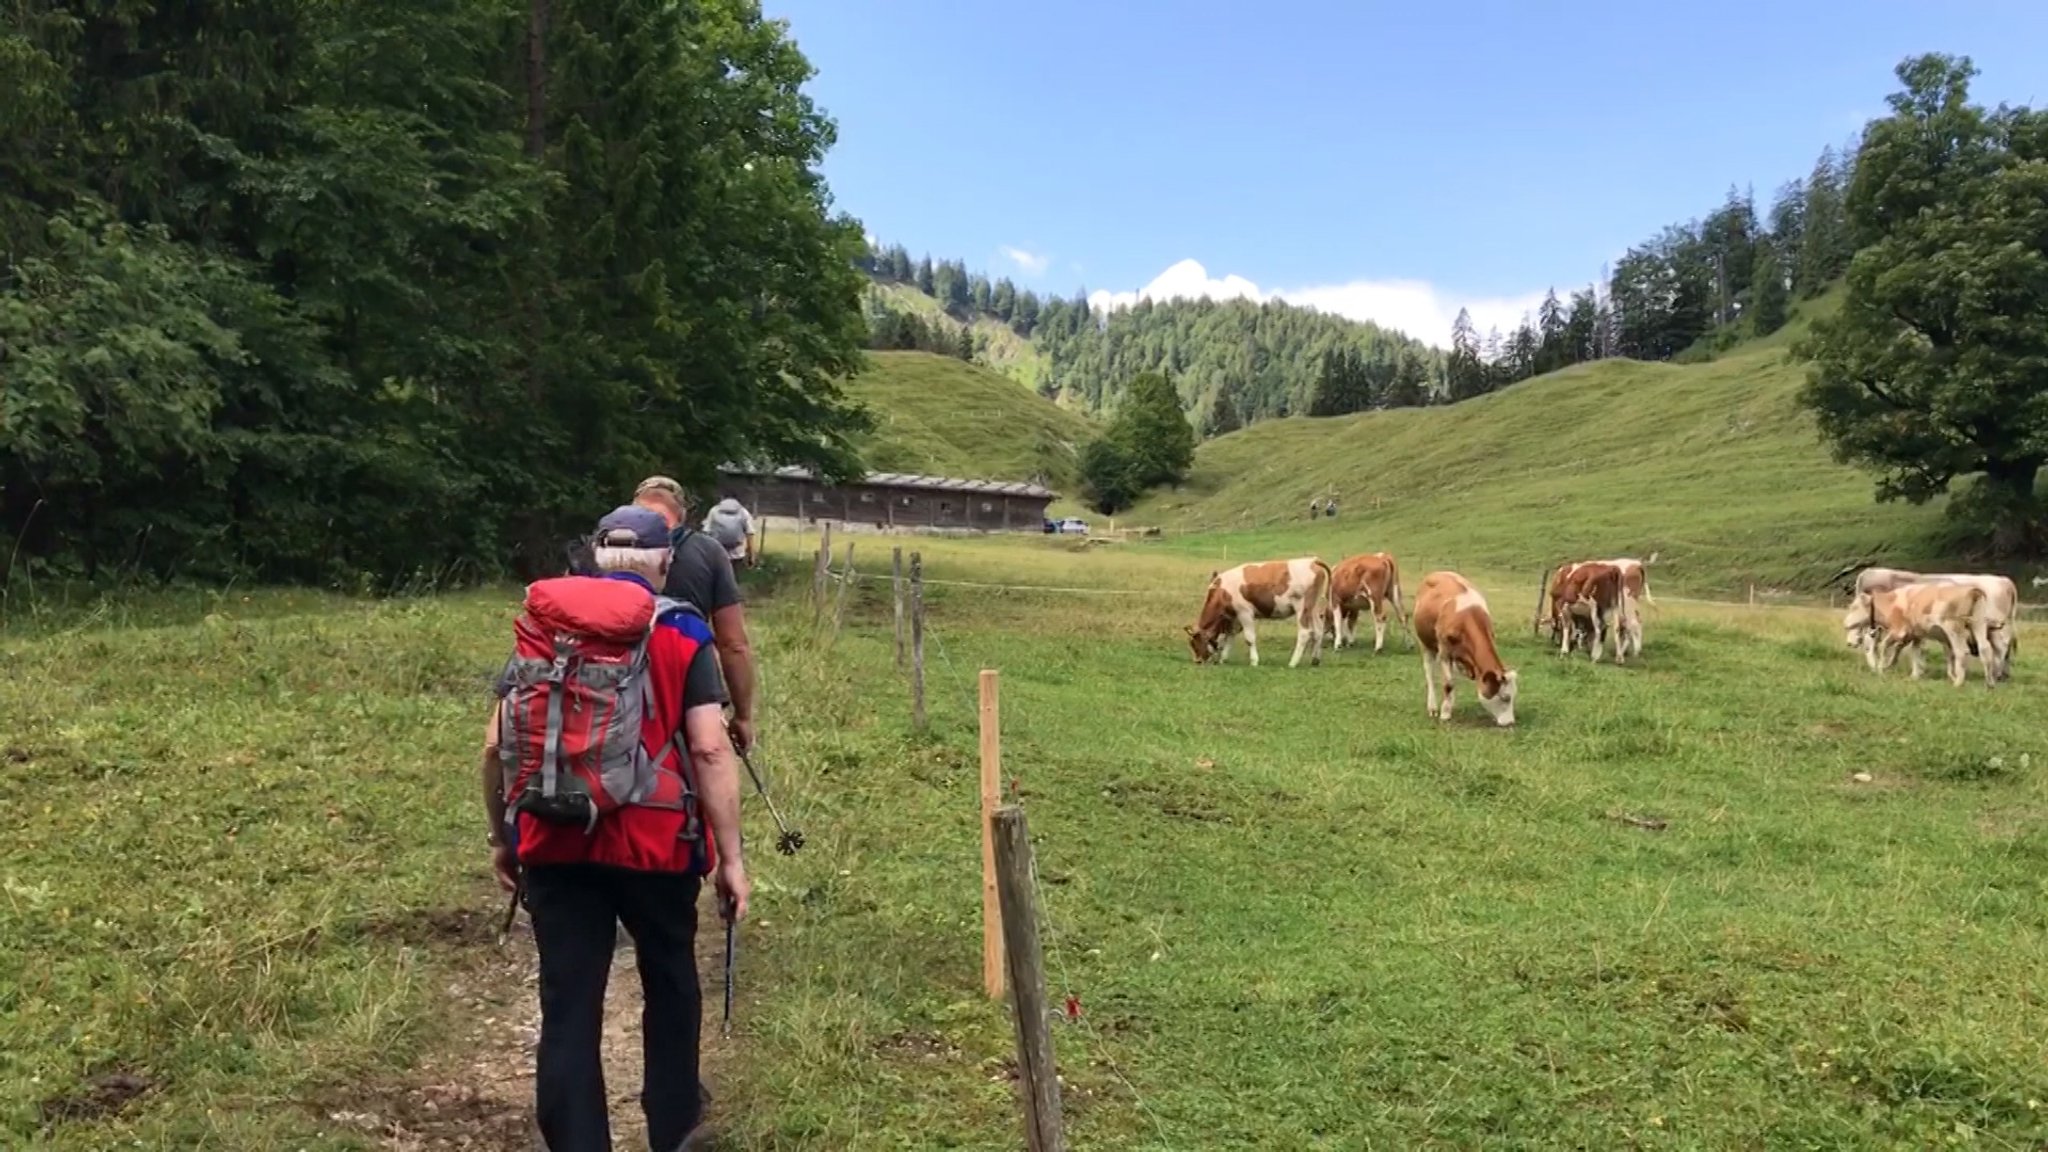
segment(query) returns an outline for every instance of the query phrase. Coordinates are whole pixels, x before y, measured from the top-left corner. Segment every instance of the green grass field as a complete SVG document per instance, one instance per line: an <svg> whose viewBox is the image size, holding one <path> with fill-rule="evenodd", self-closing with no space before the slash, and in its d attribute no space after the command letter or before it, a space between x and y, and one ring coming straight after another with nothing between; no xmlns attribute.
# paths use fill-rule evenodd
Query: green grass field
<svg viewBox="0 0 2048 1152"><path fill-rule="evenodd" d="M873 412L878 426L864 449L871 468L973 478L1025 480L1039 474L1047 477L1055 489L1071 495L1077 488L1079 449L1097 433L1091 419L1062 408L990 370L936 354L913 352L870 352L871 370L851 379L847 390Z"/></svg>
<svg viewBox="0 0 2048 1152"><path fill-rule="evenodd" d="M1523 571L1475 565L1525 683L1516 731L1494 731L1468 700L1447 729L1426 720L1415 653L1345 650L1318 668L1286 669L1287 627L1267 629L1264 666L1191 667L1181 635L1209 569L1258 541L1207 537L1086 548L1048 540L916 542L932 580L1089 587L1101 595L930 587L930 731L909 731L907 684L894 672L886 585L861 584L836 645L816 636L794 592L755 586L767 695L762 763L809 845L781 858L759 799L748 800L757 918L743 935L740 1025L715 1087L733 1148L1017 1147L1005 1009L980 998L974 679L982 666L1002 670L1004 753L1037 843L1052 996L1079 998L1081 1021L1055 1027L1074 1148L2038 1148L2048 1137L2048 805L2037 659L1996 692L1868 674L1825 611L1668 603L1650 612L1645 658L1625 669L1563 660L1528 637ZM106 603L87 616L21 616L0 639L0 777L15 825L0 861L1 1145L344 1150L378 1145L332 1117L378 1107L459 1033L500 906L483 873L471 772L485 681L502 652L514 595L499 590L377 605L281 593ZM1410 585L1457 554L1357 525L1349 549L1392 547ZM117 1072L150 1089L118 1110L90 1086Z"/></svg>

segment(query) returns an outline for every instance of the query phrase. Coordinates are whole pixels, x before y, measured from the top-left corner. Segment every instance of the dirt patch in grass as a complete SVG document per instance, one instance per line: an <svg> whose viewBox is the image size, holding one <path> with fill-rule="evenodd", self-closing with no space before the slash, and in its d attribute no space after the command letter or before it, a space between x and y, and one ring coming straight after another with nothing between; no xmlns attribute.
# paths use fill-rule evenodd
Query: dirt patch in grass
<svg viewBox="0 0 2048 1152"><path fill-rule="evenodd" d="M148 1078L130 1069L112 1069L93 1077L75 1089L46 1098L39 1106L40 1118L46 1129L66 1124L99 1121L119 1114L154 1089L155 1083Z"/></svg>

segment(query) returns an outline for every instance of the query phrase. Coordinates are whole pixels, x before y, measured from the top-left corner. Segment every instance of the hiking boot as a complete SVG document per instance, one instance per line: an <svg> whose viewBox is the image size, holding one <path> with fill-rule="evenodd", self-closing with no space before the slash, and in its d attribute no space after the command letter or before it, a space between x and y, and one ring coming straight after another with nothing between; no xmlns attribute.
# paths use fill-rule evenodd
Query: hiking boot
<svg viewBox="0 0 2048 1152"><path fill-rule="evenodd" d="M701 1121L669 1152L709 1152L717 1146L717 1132L709 1121Z"/></svg>

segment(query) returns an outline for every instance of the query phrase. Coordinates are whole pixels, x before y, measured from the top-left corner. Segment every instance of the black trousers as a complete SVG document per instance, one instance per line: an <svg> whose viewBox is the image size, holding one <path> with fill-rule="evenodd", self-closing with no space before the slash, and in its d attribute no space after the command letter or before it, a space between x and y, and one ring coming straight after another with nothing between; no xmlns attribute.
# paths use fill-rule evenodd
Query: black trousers
<svg viewBox="0 0 2048 1152"><path fill-rule="evenodd" d="M658 1152L673 1150L701 1119L699 1054L702 1002L694 949L701 878L693 875L638 872L598 865L537 865L526 871L527 903L540 959L539 990L542 1016L536 1067L536 1120L550 1152L610 1152L612 1147L600 1046L606 986L614 954L616 924L623 923L634 942L643 995L644 1078L641 1097L651 1147Z"/></svg>

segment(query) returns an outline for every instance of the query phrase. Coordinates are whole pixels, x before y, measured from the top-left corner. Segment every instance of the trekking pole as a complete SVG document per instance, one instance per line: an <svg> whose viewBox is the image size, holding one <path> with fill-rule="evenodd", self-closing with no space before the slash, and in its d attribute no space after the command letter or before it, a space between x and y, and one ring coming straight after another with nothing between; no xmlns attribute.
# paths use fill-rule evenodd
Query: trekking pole
<svg viewBox="0 0 2048 1152"><path fill-rule="evenodd" d="M734 980L736 949L736 926L734 918L734 904L730 901L724 901L725 931L724 978L724 995L722 1035L729 1038L731 1034L732 1014L734 999Z"/></svg>
<svg viewBox="0 0 2048 1152"><path fill-rule="evenodd" d="M785 855L794 855L805 843L802 831L791 828L776 807L748 753L741 751L740 756L761 797L766 803L779 830L778 851Z"/></svg>
<svg viewBox="0 0 2048 1152"><path fill-rule="evenodd" d="M517 871L514 888L510 895L503 922L496 942L502 947L507 941L516 916L523 892L524 873L522 868Z"/></svg>

